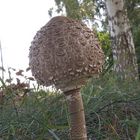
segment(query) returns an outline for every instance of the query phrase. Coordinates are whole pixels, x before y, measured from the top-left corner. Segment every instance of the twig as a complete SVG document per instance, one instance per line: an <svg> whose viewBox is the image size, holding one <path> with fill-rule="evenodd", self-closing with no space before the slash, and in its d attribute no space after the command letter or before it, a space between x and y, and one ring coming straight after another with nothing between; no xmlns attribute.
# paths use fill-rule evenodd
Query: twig
<svg viewBox="0 0 140 140"><path fill-rule="evenodd" d="M1 44L1 40L0 43L0 51L1 59L0 57L1 61L2 73L2 80L4 80L4 69L3 60L3 56Z"/></svg>

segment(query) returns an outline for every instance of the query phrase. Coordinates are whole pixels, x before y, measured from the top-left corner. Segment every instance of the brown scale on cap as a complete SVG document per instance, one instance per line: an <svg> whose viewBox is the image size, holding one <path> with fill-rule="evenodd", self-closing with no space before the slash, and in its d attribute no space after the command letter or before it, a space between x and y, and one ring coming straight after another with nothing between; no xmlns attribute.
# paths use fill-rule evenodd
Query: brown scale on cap
<svg viewBox="0 0 140 140"><path fill-rule="evenodd" d="M44 26L38 31L32 42L30 49L30 55L29 53L30 62L29 62L33 75L37 79L38 83L48 86L54 84L58 89L62 89L64 91L75 89L84 85L87 80L92 76L99 73L104 61L104 55L102 49L100 48L98 40L94 32L89 29L86 25L79 21L73 20L69 18L61 16L53 18Z"/></svg>

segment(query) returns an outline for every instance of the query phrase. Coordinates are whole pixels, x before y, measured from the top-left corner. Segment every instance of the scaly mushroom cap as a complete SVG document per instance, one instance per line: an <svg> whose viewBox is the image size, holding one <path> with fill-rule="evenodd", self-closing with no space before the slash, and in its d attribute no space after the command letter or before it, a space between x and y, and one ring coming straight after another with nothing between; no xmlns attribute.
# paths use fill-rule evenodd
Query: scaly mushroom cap
<svg viewBox="0 0 140 140"><path fill-rule="evenodd" d="M29 62L33 76L37 79L38 83L43 84L41 85L49 86L53 84L59 89L66 91L80 87L92 76L99 73L103 64L104 60L104 55L102 49L100 48L98 40L93 32L86 25L79 21L74 20L66 17L58 16L53 18L44 26L38 31L31 44L29 56L30 61Z"/></svg>

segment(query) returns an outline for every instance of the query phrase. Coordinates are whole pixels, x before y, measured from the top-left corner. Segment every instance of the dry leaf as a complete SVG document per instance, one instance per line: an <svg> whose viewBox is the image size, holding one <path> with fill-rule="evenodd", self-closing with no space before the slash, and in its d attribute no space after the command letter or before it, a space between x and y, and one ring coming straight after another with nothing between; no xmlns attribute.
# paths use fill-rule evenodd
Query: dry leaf
<svg viewBox="0 0 140 140"><path fill-rule="evenodd" d="M16 72L16 75L19 76L23 76L23 74L21 74L25 71L21 70L18 70L20 71Z"/></svg>

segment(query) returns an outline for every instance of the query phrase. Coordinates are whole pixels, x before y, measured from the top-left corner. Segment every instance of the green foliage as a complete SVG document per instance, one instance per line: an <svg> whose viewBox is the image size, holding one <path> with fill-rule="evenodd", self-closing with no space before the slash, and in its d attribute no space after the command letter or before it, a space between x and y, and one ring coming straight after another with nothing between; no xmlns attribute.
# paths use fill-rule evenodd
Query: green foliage
<svg viewBox="0 0 140 140"><path fill-rule="evenodd" d="M136 137L136 139L134 140L140 140L140 127L139 127Z"/></svg>
<svg viewBox="0 0 140 140"><path fill-rule="evenodd" d="M81 18L80 15L80 9L79 2L76 0L55 0L55 2L58 8L57 11L59 13L64 10L63 9L65 6L66 13L68 17L71 17L75 19L80 19Z"/></svg>
<svg viewBox="0 0 140 140"><path fill-rule="evenodd" d="M112 51L110 46L111 44L110 37L108 32L100 31L102 32L97 31L97 35L102 48L105 54L105 58L106 56L105 61L105 62L103 70L103 73L106 73L106 71L110 70L111 66L112 68L113 62Z"/></svg>
<svg viewBox="0 0 140 140"><path fill-rule="evenodd" d="M40 90L42 91L27 93L29 94L25 96L20 98L20 99L16 96L13 97L12 94L14 94L14 91L13 91L9 93L6 92L4 96L3 103L0 107L0 137L4 139L5 140L10 140L10 138L15 139L21 140L25 139L29 140L33 140L35 139L40 140L44 139L45 140L54 140L52 139L58 140L60 134L57 134L57 130L66 130L68 127L67 117L68 114L66 110L66 106L64 98L59 94L61 93L53 93L47 92Z"/></svg>
<svg viewBox="0 0 140 140"><path fill-rule="evenodd" d="M103 76L102 76L98 79L92 79L89 83L83 90L83 97L85 105L86 115L87 124L88 128L88 135L91 139L95 139L99 140L108 139L118 140L127 139L134 140L140 123L140 96L139 92L140 92L139 82L127 81L121 81L111 73L107 73Z"/></svg>
<svg viewBox="0 0 140 140"><path fill-rule="evenodd" d="M104 23L104 20L101 18L103 16L103 12L100 11L103 11L105 9L105 5L103 0L55 0L56 6L57 4L57 8L56 12L58 13L62 12L65 7L67 17L70 17L74 19L84 20L88 21L87 20L93 23L94 23L95 19L96 19L95 16L96 16L100 17L100 22Z"/></svg>
<svg viewBox="0 0 140 140"><path fill-rule="evenodd" d="M82 2L77 1L79 0L55 0L57 7L58 8L57 11L59 13L64 10L62 9L65 7L67 17L69 17L75 19L80 19L78 20L85 19L93 19L95 10L95 7L92 1L90 0L85 0Z"/></svg>
<svg viewBox="0 0 140 140"><path fill-rule="evenodd" d="M139 76L140 74L140 54L139 56L140 52L140 43L139 39L140 35L140 27L134 27L133 30L133 34L135 45L136 51L138 62L139 72Z"/></svg>
<svg viewBox="0 0 140 140"><path fill-rule="evenodd" d="M64 140L68 140L69 134L69 115L67 109L67 105L64 97L60 92L56 91L50 91L38 89L32 89L28 86L22 86L18 83L14 84L13 83L7 84L7 82L1 80L0 101L0 138L3 140L12 140L10 139L23 140L25 139L30 140ZM88 137L92 139L102 140L105 139L111 139L115 140L128 139L132 140L139 137L139 132L138 128L140 123L140 91L139 82L128 81L126 82L120 81L110 72L103 75L97 79L92 79L82 90L82 94L84 102L88 134ZM17 74L23 74L20 70ZM33 78L25 77L31 79Z"/></svg>
<svg viewBox="0 0 140 140"><path fill-rule="evenodd" d="M15 69L12 69L16 75L17 76L13 78L10 70L8 70L9 74L9 78L4 81L3 79L0 79L0 113L0 138L2 138L2 140L9 140L13 139L20 140L25 140L23 139L32 140L36 139L39 140L60 140L58 136L62 134L57 131L58 130L67 130L68 126L68 118L67 120L68 115L65 100L63 96L58 92L57 91L53 92L42 90L38 88L34 87L35 88L31 88L29 83L33 80L35 80L31 77L28 77L24 75L23 70L15 71Z"/></svg>
<svg viewBox="0 0 140 140"><path fill-rule="evenodd" d="M106 54L107 56L110 51L111 50L110 45L111 43L109 33L107 32L101 31L103 32L97 32L98 38L101 44L102 48L103 49L105 54Z"/></svg>
<svg viewBox="0 0 140 140"><path fill-rule="evenodd" d="M131 23L133 35L135 45L136 53L138 61L139 73L140 75L140 54L139 56L140 52L140 43L139 39L140 35L140 8L138 7L136 8L132 7L134 8L131 7L128 11L128 13ZM138 0L137 3L134 3L133 1L133 5L136 6L136 4L140 4L140 1ZM129 9L129 6L128 7Z"/></svg>

